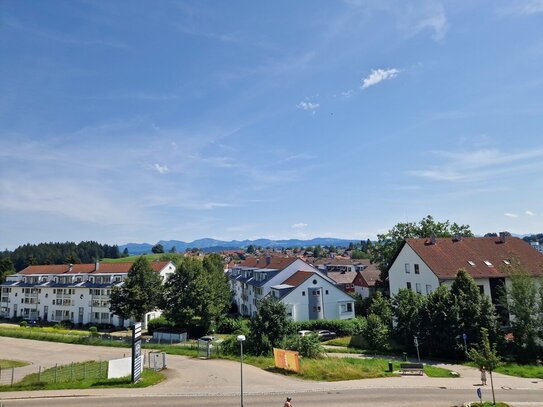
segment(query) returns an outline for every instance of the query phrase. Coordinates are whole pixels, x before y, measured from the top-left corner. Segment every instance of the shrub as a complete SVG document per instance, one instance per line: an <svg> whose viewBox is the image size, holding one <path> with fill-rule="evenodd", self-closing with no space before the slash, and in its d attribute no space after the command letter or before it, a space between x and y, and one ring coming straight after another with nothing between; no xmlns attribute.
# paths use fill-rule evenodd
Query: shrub
<svg viewBox="0 0 543 407"><path fill-rule="evenodd" d="M172 328L176 325L163 316L160 316L160 317L153 319L150 320L147 325L148 333L151 334L157 329L162 328Z"/></svg>
<svg viewBox="0 0 543 407"><path fill-rule="evenodd" d="M361 334L365 327L366 323L365 319L360 317L346 320L321 320L299 321L293 323L295 331L304 330L329 330L337 333L338 336L349 336Z"/></svg>
<svg viewBox="0 0 543 407"><path fill-rule="evenodd" d="M28 327L28 322L26 320L22 320L24 321L21 321L19 325L22 327Z"/></svg>
<svg viewBox="0 0 543 407"><path fill-rule="evenodd" d="M371 349L378 350L385 350L388 346L389 329L386 324L382 321L380 317L374 314L370 314L367 319L367 325L363 335Z"/></svg>
<svg viewBox="0 0 543 407"><path fill-rule="evenodd" d="M247 333L249 328L249 320L245 318L237 318L225 317L220 323L217 330L218 332L227 334L238 333Z"/></svg>
<svg viewBox="0 0 543 407"><path fill-rule="evenodd" d="M92 326L91 327L90 326L88 330L92 335L93 333L93 335L97 333L97 328L96 326Z"/></svg>
<svg viewBox="0 0 543 407"><path fill-rule="evenodd" d="M310 358L318 358L323 354L324 350L316 333L311 335L292 335L286 338L283 345L285 349L291 350L299 352L299 356Z"/></svg>

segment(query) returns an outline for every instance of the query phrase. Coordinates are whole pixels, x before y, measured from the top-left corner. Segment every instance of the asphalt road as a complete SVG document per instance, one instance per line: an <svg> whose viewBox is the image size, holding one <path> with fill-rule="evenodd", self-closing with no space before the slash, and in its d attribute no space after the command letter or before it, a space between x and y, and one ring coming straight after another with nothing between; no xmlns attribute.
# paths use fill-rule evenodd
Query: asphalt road
<svg viewBox="0 0 543 407"><path fill-rule="evenodd" d="M471 391L456 389L376 389L351 390L328 392L316 392L297 393L292 395L293 407L313 407L328 406L357 407L363 406L382 407L442 407L461 406L464 401L476 399L475 390ZM66 407L70 406L85 407L89 406L114 407L155 406L159 407L174 406L206 406L229 407L240 406L240 396L195 396L169 395L163 396L153 395L121 396L99 396L47 398L12 400L4 401L4 407L19 407L23 406L36 407ZM500 392L499 397L501 401L515 401L513 407L543 407L543 393L538 390L512 390ZM262 395L249 395L244 398L244 407L279 407L283 405L286 395L280 394L266 394ZM483 395L485 400L490 400L490 391Z"/></svg>

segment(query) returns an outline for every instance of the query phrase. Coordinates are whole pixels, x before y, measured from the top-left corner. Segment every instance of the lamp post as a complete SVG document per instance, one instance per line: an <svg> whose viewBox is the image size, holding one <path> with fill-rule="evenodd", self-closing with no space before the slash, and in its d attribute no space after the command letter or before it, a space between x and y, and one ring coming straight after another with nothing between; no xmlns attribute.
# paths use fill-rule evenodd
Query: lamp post
<svg viewBox="0 0 543 407"><path fill-rule="evenodd" d="M240 344L240 356L241 364L240 377L241 389L240 393L241 397L241 407L243 407L243 343L246 339L245 335L237 335L237 340Z"/></svg>

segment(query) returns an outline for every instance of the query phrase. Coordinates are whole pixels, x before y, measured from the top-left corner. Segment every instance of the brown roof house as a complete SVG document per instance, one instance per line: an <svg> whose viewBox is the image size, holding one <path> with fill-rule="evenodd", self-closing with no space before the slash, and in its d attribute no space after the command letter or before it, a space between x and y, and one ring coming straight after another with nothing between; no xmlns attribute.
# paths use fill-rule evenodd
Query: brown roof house
<svg viewBox="0 0 543 407"><path fill-rule="evenodd" d="M473 277L481 292L490 296L493 302L497 302L499 289L502 285L507 283L508 275L506 270L512 261L518 261L533 276L543 276L543 255L522 240L502 234L498 237L466 237L458 236L451 238L408 239L404 241L389 270L390 294L395 296L401 288L407 288L426 295L435 289L441 284L451 284L459 269L464 269Z"/></svg>

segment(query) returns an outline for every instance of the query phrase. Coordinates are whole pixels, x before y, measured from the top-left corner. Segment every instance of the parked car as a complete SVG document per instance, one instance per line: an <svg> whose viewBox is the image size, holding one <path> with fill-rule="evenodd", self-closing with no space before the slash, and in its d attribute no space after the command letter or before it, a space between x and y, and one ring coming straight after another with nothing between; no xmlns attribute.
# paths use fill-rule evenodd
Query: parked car
<svg viewBox="0 0 543 407"><path fill-rule="evenodd" d="M198 339L200 341L210 342L215 340L216 339L212 336L208 335L204 336L203 336Z"/></svg>
<svg viewBox="0 0 543 407"><path fill-rule="evenodd" d="M298 333L300 336L306 336L312 334L314 334L314 332L309 330L302 330L298 331Z"/></svg>
<svg viewBox="0 0 543 407"><path fill-rule="evenodd" d="M320 330L316 332L320 340L324 341L332 339L337 337L337 334L334 332L327 330Z"/></svg>

